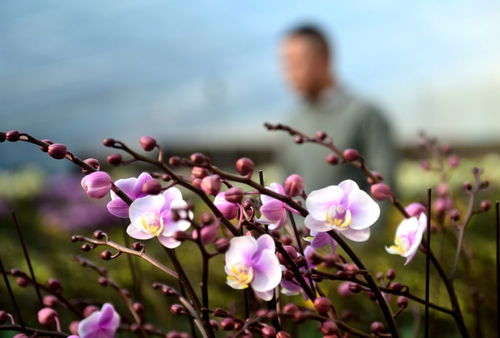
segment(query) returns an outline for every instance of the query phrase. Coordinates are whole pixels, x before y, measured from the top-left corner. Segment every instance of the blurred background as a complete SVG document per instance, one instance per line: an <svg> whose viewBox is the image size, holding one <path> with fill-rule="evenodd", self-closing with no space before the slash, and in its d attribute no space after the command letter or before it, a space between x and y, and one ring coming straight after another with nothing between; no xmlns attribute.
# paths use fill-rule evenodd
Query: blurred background
<svg viewBox="0 0 500 338"><path fill-rule="evenodd" d="M264 168L269 179L283 179L284 171L272 162L277 149L290 138L265 131L262 122L284 122L299 101L284 83L279 60L279 45L285 33L295 24L313 23L324 29L335 47L335 63L342 85L379 106L393 126L401 158L395 178L404 201L422 200L427 186L437 183L440 179L422 171L415 161L424 157L418 149L418 131L423 130L454 146L462 161L453 178L457 195L464 180L471 180L470 169L474 166L485 167L485 177L491 181L490 197L495 198L499 183L500 111L500 3L496 1L422 1L410 3L397 1L312 1L305 5L296 1L219 2L125 1L106 2L93 0L82 2L55 1L33 2L7 0L0 2L0 131L15 129L66 144L75 154L103 159L110 151L101 146L102 138L113 137L138 147L137 139L144 134L156 137L170 153L187 154L192 151L206 151L224 166L229 166L241 155L251 156ZM70 289L73 295L86 292L85 271L66 263L70 255L79 252L73 244L65 244L70 233L88 233L103 225L121 237L120 224L108 217L103 204L89 201L79 187L79 178L70 164L52 160L29 144L0 144L0 212L2 216L0 252L8 267L23 265L8 212L15 208L24 226L30 229L29 236L38 272L44 279L56 274L79 279ZM494 251L488 227L479 227L470 240L481 247L475 278L483 283L478 288L487 291L495 283L490 277ZM387 257L382 249L400 218L390 214L391 225L377 244L379 254L366 259L379 272L401 262L397 257ZM422 268L407 271L401 278L421 292ZM118 279L126 285L131 283L126 261L116 262ZM220 282L213 292L223 305L227 288ZM408 323L406 337L414 336L414 319L410 313L402 320ZM454 325L437 315L436 326L446 331ZM168 309L151 297L156 313L167 316ZM18 290L21 300L28 310L34 298ZM45 253L55 245L59 246L54 260L47 261ZM6 306L4 290L0 289L0 306ZM124 177L131 172L118 170L113 177ZM437 291L434 295L446 304L446 298ZM472 324L476 314L470 314L468 319ZM480 217L481 224L491 221ZM171 325L183 325L170 320Z"/></svg>

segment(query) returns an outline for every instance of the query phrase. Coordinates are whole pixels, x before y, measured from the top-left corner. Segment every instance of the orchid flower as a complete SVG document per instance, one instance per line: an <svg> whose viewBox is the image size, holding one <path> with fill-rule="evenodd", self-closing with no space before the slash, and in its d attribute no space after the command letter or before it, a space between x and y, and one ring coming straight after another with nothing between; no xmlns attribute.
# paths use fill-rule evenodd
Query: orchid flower
<svg viewBox="0 0 500 338"><path fill-rule="evenodd" d="M190 221L183 217L177 221L172 215L172 211L185 212L187 204L183 199L179 189L173 187L166 190L163 194L157 195L149 195L135 200L130 206L129 211L129 215L131 222L127 229L127 233L132 237L136 239L145 240L157 237L161 244L168 248L176 248L182 243L174 238L176 231L186 231L190 226ZM189 213L188 217L192 217Z"/></svg>
<svg viewBox="0 0 500 338"><path fill-rule="evenodd" d="M147 194L142 191L143 185L148 181L153 179L150 174L146 173L141 173L138 178L132 177L130 178L117 180L114 184L121 190L133 201L139 198L146 196ZM108 211L112 214L118 217L123 218L127 218L129 215L129 205L118 196L115 192L111 191L111 201L107 205Z"/></svg>
<svg viewBox="0 0 500 338"><path fill-rule="evenodd" d="M213 203L217 208L223 215L225 217L229 220L230 220L236 217L239 206L237 203L230 202L225 199L225 194L226 193L222 192L217 194Z"/></svg>
<svg viewBox="0 0 500 338"><path fill-rule="evenodd" d="M411 262L417 252L427 226L427 216L422 212L419 217L413 217L405 219L400 223L397 229L394 242L396 244L386 247L386 251L391 254L401 255L403 257L407 258L405 264L406 265Z"/></svg>
<svg viewBox="0 0 500 338"><path fill-rule="evenodd" d="M251 286L259 298L268 301L273 297L273 290L280 283L282 274L281 266L275 254L275 245L271 236L265 234L256 239L251 236L239 236L231 239L229 248L225 255L225 271L227 275L227 284L235 289L245 289Z"/></svg>
<svg viewBox="0 0 500 338"><path fill-rule="evenodd" d="M310 229L312 233L327 232L331 230L335 230L347 238L354 241L360 242L368 240L370 233L370 226L376 222L380 214L380 208L376 202L365 192L361 190L355 182L351 180L346 180L335 186L329 186L325 188L313 191L309 194L306 200L306 206L309 213L304 222L306 227Z"/></svg>
<svg viewBox="0 0 500 338"><path fill-rule="evenodd" d="M100 311L96 311L80 322L78 326L78 336L73 335L70 337L89 338L114 338L120 323L120 316L115 310L112 304L106 302L102 307Z"/></svg>
<svg viewBox="0 0 500 338"><path fill-rule="evenodd" d="M269 229L273 230L281 228L286 222L287 216L287 210L291 211L298 214L298 212L290 207L285 203L279 200L264 194L261 194L262 207L261 205L260 210L262 218L258 220L262 223L269 224ZM266 188L284 196L286 196L285 191L282 185L278 183L272 183L268 186Z"/></svg>

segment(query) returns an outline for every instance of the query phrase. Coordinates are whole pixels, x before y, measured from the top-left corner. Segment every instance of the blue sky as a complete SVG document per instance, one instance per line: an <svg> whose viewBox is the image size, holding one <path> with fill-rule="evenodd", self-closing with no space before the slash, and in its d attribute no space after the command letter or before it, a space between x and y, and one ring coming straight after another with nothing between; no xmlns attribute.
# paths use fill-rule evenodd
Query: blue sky
<svg viewBox="0 0 500 338"><path fill-rule="evenodd" d="M0 3L0 77L0 129L16 128L29 131L43 137L51 137L81 149L98 145L104 136L114 136L130 141L147 132L173 143L219 142L225 143L235 135L246 143L251 131L259 130L263 121L283 119L295 104L294 98L284 85L279 68L277 47L284 31L295 23L314 22L325 28L337 45L337 68L344 84L381 105L394 122L401 142L413 142L417 129L423 128L463 142L498 142L500 125L491 122L499 116L500 80L500 3L492 1L312 1L308 2L280 1L223 1L187 2L158 0L84 1L51 1L35 2L7 0ZM199 131L196 138L188 136L194 130Z"/></svg>

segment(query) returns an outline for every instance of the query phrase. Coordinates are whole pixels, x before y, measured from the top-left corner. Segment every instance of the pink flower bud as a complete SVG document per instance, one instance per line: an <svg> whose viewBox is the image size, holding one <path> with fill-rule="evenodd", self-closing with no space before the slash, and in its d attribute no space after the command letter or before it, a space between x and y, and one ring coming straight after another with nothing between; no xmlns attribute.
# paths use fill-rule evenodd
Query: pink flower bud
<svg viewBox="0 0 500 338"><path fill-rule="evenodd" d="M339 284L337 291L341 297L348 297L353 295L354 293L351 291L350 286L353 283L351 282L346 281Z"/></svg>
<svg viewBox="0 0 500 338"><path fill-rule="evenodd" d="M230 244L228 239L226 238L219 238L219 239L215 241L215 247L218 253L225 253L229 248Z"/></svg>
<svg viewBox="0 0 500 338"><path fill-rule="evenodd" d="M426 208L423 204L417 202L413 202L406 207L405 210L411 218L412 217L418 217L421 213L425 212Z"/></svg>
<svg viewBox="0 0 500 338"><path fill-rule="evenodd" d="M201 167L196 167L196 166L192 168L192 177L201 179L207 176L208 174L207 170Z"/></svg>
<svg viewBox="0 0 500 338"><path fill-rule="evenodd" d="M430 169L430 162L427 160L422 160L420 163L421 168L426 171Z"/></svg>
<svg viewBox="0 0 500 338"><path fill-rule="evenodd" d="M51 308L47 307L46 307L39 310L38 315L38 321L40 324L45 326L49 326L54 323L55 319L56 319L57 315L56 311Z"/></svg>
<svg viewBox="0 0 500 338"><path fill-rule="evenodd" d="M408 298L404 296L400 296L399 298L398 296L397 303L398 307L402 308L406 308L408 304Z"/></svg>
<svg viewBox="0 0 500 338"><path fill-rule="evenodd" d="M339 163L339 158L337 156L333 154L328 154L325 159L327 163L332 164L330 165L335 165Z"/></svg>
<svg viewBox="0 0 500 338"><path fill-rule="evenodd" d="M206 163L207 162L207 158L204 154L200 153L194 153L190 155L190 160L194 163L198 165L202 165Z"/></svg>
<svg viewBox="0 0 500 338"><path fill-rule="evenodd" d="M480 206L481 210L486 211L490 210L491 204L489 200L483 200L482 202L481 200Z"/></svg>
<svg viewBox="0 0 500 338"><path fill-rule="evenodd" d="M300 195L303 193L304 189L304 180L300 175L296 174L291 174L293 175L288 176L285 181L284 186L285 193L289 196L295 196Z"/></svg>
<svg viewBox="0 0 500 338"><path fill-rule="evenodd" d="M450 168L455 168L459 165L460 159L457 155L451 155L448 159L448 164Z"/></svg>
<svg viewBox="0 0 500 338"><path fill-rule="evenodd" d="M90 305L85 307L83 313L84 317L88 317L89 316L96 311L100 310L99 309L98 307L93 305Z"/></svg>
<svg viewBox="0 0 500 338"><path fill-rule="evenodd" d="M142 192L149 195L157 195L161 193L162 189L162 188L161 184L157 181L153 179L146 181L142 187Z"/></svg>
<svg viewBox="0 0 500 338"><path fill-rule="evenodd" d="M142 136L140 139L140 143L142 148L146 151L151 151L156 147L157 143L155 139L149 136Z"/></svg>
<svg viewBox="0 0 500 338"><path fill-rule="evenodd" d="M338 329L336 324L332 321L331 320L327 320L321 324L321 332L325 335L331 335L336 333Z"/></svg>
<svg viewBox="0 0 500 338"><path fill-rule="evenodd" d="M214 201L214 204L217 208L222 214L225 217L230 220L236 217L237 216L238 208L239 210L238 204L230 202L225 199L225 193L218 193Z"/></svg>
<svg viewBox="0 0 500 338"><path fill-rule="evenodd" d="M122 156L119 154L112 154L107 157L107 161L110 165L117 166L121 164L122 160Z"/></svg>
<svg viewBox="0 0 500 338"><path fill-rule="evenodd" d="M316 131L315 135L318 140L323 141L327 136L326 132L322 131Z"/></svg>
<svg viewBox="0 0 500 338"><path fill-rule="evenodd" d="M78 334L78 326L80 322L81 321L74 320L76 321L72 321L69 326L69 330L71 334L76 335Z"/></svg>
<svg viewBox="0 0 500 338"><path fill-rule="evenodd" d="M224 195L225 200L231 203L241 203L243 196L243 191L241 188L237 187L232 187L225 192Z"/></svg>
<svg viewBox="0 0 500 338"><path fill-rule="evenodd" d="M319 313L326 313L330 310L331 304L330 300L328 298L324 297L317 297L314 301L314 305L316 309Z"/></svg>
<svg viewBox="0 0 500 338"><path fill-rule="evenodd" d="M50 144L48 148L48 154L55 159L64 159L67 153L67 149L65 145L61 144Z"/></svg>
<svg viewBox="0 0 500 338"><path fill-rule="evenodd" d="M13 338L29 338L26 334L22 333L19 333L15 335L14 334Z"/></svg>
<svg viewBox="0 0 500 338"><path fill-rule="evenodd" d="M351 162L356 160L360 158L360 154L359 153L356 149L348 148L349 149L345 149L343 153L343 158L344 156L345 160Z"/></svg>
<svg viewBox="0 0 500 338"><path fill-rule="evenodd" d="M392 197L392 193L391 188L386 184L382 183L378 183L371 186L371 193L375 200L382 201L391 197Z"/></svg>
<svg viewBox="0 0 500 338"><path fill-rule="evenodd" d="M249 175L253 172L254 168L254 164L252 160L246 157L244 157L239 159L236 163L235 167L237 171L240 175L245 175L243 176Z"/></svg>
<svg viewBox="0 0 500 338"><path fill-rule="evenodd" d="M383 333L384 329L384 325L380 322L373 322L370 326L370 330L374 333Z"/></svg>
<svg viewBox="0 0 500 338"><path fill-rule="evenodd" d="M203 178L201 182L201 188L206 194L211 195L217 195L219 192L221 184L220 177L217 175L211 175Z"/></svg>
<svg viewBox="0 0 500 338"><path fill-rule="evenodd" d="M10 130L12 131L8 131L5 135L6 139L11 142L15 142L19 140L20 135L19 131L15 130Z"/></svg>
<svg viewBox="0 0 500 338"><path fill-rule="evenodd" d="M452 206L452 200L448 197L439 197L434 201L433 205L433 209L438 213L443 213L450 209Z"/></svg>
<svg viewBox="0 0 500 338"><path fill-rule="evenodd" d="M86 176L82 179L81 184L84 189L89 197L99 199L105 196L110 192L111 188L112 181L110 176L106 172L100 171L96 171Z"/></svg>
<svg viewBox="0 0 500 338"><path fill-rule="evenodd" d="M52 295L45 295L43 298L43 304L47 307L53 307L57 305L58 301L57 297L56 297Z"/></svg>
<svg viewBox="0 0 500 338"><path fill-rule="evenodd" d="M205 226L200 229L201 236L201 240L203 244L208 244L214 242L217 237L218 225L219 224L212 224L214 225L209 225ZM197 239L198 234L196 230L192 234L194 239Z"/></svg>
<svg viewBox="0 0 500 338"><path fill-rule="evenodd" d="M87 158L89 159L85 159L84 162L91 167L97 170L101 169L100 168L100 165L98 160L93 158ZM82 168L82 172L85 176L86 175L92 172L92 171Z"/></svg>

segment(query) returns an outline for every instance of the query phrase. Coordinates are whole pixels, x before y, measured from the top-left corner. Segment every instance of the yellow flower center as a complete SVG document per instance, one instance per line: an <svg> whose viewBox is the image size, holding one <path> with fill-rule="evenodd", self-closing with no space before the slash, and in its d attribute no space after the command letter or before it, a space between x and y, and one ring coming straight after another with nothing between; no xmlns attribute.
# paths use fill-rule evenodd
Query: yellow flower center
<svg viewBox="0 0 500 338"><path fill-rule="evenodd" d="M233 288L238 289L244 289L248 287L253 278L253 268L245 265L245 264L241 262L236 264L235 264L229 269L227 279L227 284Z"/></svg>
<svg viewBox="0 0 500 338"><path fill-rule="evenodd" d="M329 209L326 214L326 220L325 224L330 226L339 230L343 230L347 228L350 224L352 220L351 212L340 205L334 206Z"/></svg>
<svg viewBox="0 0 500 338"><path fill-rule="evenodd" d="M400 255L401 255L405 254L408 248L408 240L398 237L395 240L395 245L390 246L390 249L395 251L396 252Z"/></svg>
<svg viewBox="0 0 500 338"><path fill-rule="evenodd" d="M160 215L159 215L155 213L145 213L141 218L141 223L143 227L144 230L152 235L157 236L161 235L161 234L163 230L163 223L161 220Z"/></svg>

